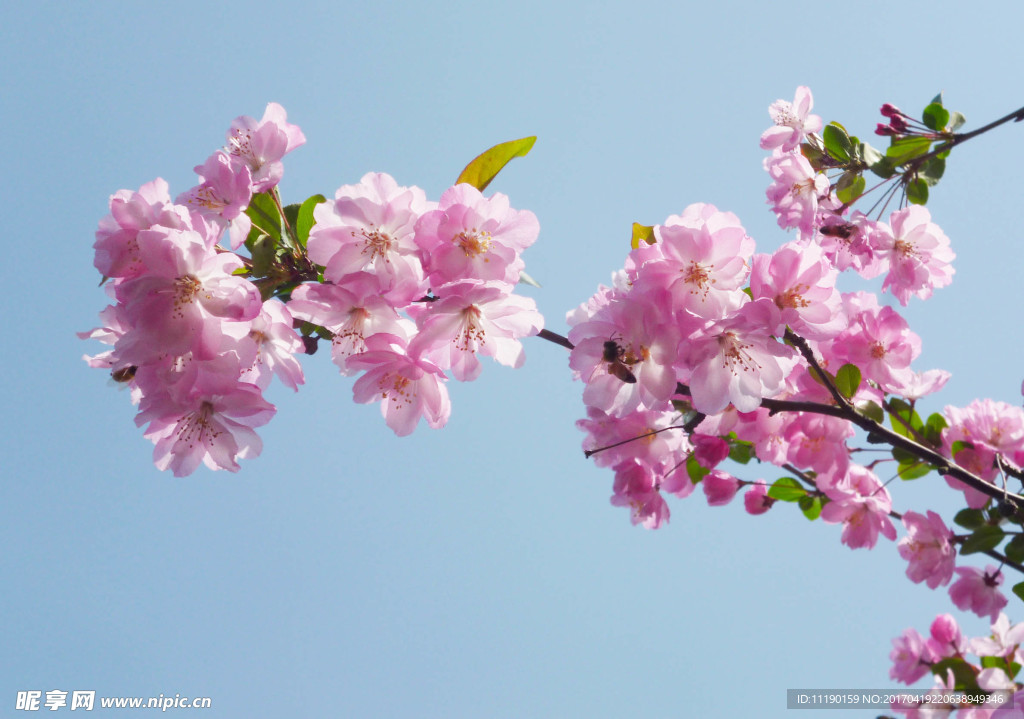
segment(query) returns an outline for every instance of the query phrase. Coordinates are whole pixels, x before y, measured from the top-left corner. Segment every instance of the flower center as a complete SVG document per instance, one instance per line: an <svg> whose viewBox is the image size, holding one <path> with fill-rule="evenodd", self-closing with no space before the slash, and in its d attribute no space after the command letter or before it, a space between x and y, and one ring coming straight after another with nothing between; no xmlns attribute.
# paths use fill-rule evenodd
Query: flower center
<svg viewBox="0 0 1024 719"><path fill-rule="evenodd" d="M390 235L378 229L374 229L368 230L364 228L360 231L364 241L364 247L362 254L370 254L369 261L374 261L379 257L386 262L389 262L388 254L391 252L394 242ZM354 231L351 236L356 236Z"/></svg>
<svg viewBox="0 0 1024 719"><path fill-rule="evenodd" d="M480 231L473 227L471 230L465 230L459 233L452 238L452 242L461 248L467 257L474 257L488 251L492 240L491 234L487 231Z"/></svg>

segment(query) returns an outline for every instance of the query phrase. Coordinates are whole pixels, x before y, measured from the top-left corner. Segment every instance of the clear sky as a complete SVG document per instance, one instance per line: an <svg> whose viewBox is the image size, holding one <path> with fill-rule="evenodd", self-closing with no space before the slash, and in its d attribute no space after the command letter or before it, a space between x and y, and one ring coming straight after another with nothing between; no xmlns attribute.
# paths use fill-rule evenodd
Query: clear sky
<svg viewBox="0 0 1024 719"><path fill-rule="evenodd" d="M652 225L700 200L737 213L763 252L787 241L765 205L760 134L769 124L767 105L805 83L814 91L816 112L866 138L884 101L917 113L938 90L975 128L1024 104L1020 58L1021 4L732 2L715 3L196 3L8 3L0 12L3 121L8 140L3 181L5 317L0 503L0 572L0 714L11 716L18 690L95 690L99 696L209 696L208 717L784 717L787 688L884 688L888 681L890 639L951 609L946 593L910 583L892 543L856 553L839 544L840 527L808 522L786 505L750 518L740 504L709 509L701 494L671 502L672 522L654 533L630 526L626 511L610 506L612 474L584 460L575 423L584 409L561 347L530 339L525 367L515 372L488 361L478 382L450 385L454 409L448 428L396 439L373 406L357 405L325 353L303 359L308 383L297 395L279 386L269 394L279 413L261 432L266 449L237 474L201 470L181 480L155 470L128 397L80 359L103 348L77 339L107 302L92 264L93 233L112 192L164 177L175 195L195 183L192 169L220 145L231 119L280 101L309 142L287 158L281 192L293 202L380 170L437 198L471 157L496 142L537 134L534 150L508 167L491 187L539 216L542 236L526 254L527 271L544 286L530 290L553 331L565 332L564 316L623 264L633 220ZM1010 125L958 148L928 206L958 253L954 283L904 312L925 345L915 369L946 368L955 376L928 410L981 397L1020 402L1022 269L1019 173L1024 128ZM935 475L892 488L896 510L952 510L956 499ZM741 477L774 480L782 471L751 464ZM957 612L968 632L981 633L986 623ZM1011 618L1024 620L1021 603L1011 598Z"/></svg>

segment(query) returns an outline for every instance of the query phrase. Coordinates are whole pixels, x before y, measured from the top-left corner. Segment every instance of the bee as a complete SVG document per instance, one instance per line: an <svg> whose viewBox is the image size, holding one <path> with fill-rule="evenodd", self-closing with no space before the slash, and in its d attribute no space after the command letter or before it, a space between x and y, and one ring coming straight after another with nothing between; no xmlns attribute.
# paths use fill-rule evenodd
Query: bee
<svg viewBox="0 0 1024 719"><path fill-rule="evenodd" d="M850 239L855 233L857 228L851 224L840 224L836 225L827 225L819 228L819 232L823 235L846 240Z"/></svg>
<svg viewBox="0 0 1024 719"><path fill-rule="evenodd" d="M133 380L138 369L138 366L125 366L111 371L111 378L114 382L121 383L129 383Z"/></svg>
<svg viewBox="0 0 1024 719"><path fill-rule="evenodd" d="M603 351L603 360L608 363L608 372L623 382L631 384L636 383L636 378L627 365L634 363L626 360L626 351L614 340L608 340L604 342Z"/></svg>

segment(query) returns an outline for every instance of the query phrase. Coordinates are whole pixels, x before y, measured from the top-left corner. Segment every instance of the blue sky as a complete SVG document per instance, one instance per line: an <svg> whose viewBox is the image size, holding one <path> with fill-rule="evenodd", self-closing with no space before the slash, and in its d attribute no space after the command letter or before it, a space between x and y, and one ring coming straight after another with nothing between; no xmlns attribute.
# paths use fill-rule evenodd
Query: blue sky
<svg viewBox="0 0 1024 719"><path fill-rule="evenodd" d="M786 1L771 3L454 3L136 4L39 2L0 9L8 154L3 196L7 223L3 397L2 554L0 706L11 712L18 690L92 689L102 696L210 696L209 716L491 717L786 716L786 688L888 688L890 638L951 608L945 593L909 583L892 543L856 553L839 544L840 527L808 522L784 505L753 519L736 504L710 509L700 495L672 503L672 522L656 533L633 528L625 511L609 506L612 475L584 460L575 423L584 409L561 347L527 341L527 364L516 372L487 361L480 381L450 386L455 411L447 428L396 439L373 407L351 403L351 380L338 375L325 353L304 359L308 383L297 395L278 387L269 394L279 413L261 432L266 450L237 474L201 470L181 480L155 470L128 398L80 360L101 346L77 340L106 302L92 263L93 234L111 193L163 176L180 193L238 114L261 115L268 100L282 103L309 141L286 160L282 194L293 202L380 170L437 198L468 160L495 142L537 134L532 154L511 164L491 187L539 216L542 236L524 257L542 289L530 289L551 329L565 332L564 316L622 265L633 220L652 225L700 200L737 213L763 252L788 240L766 208L758 136L769 124L767 105L805 83L815 92L815 112L867 137L884 101L918 112L938 90L975 128L1024 104L1019 69L1020 4L994 2L973 13L951 3L867 3L835 10ZM904 313L925 344L916 369L947 368L955 376L928 410L981 397L1020 402L1021 224L1017 173L1024 129L1012 124L957 149L928 206L958 253L954 283ZM892 488L895 508L952 512L957 499L933 476ZM743 477L774 480L781 472L751 465ZM957 613L968 632L983 632L985 622ZM1010 616L1024 619L1016 598Z"/></svg>

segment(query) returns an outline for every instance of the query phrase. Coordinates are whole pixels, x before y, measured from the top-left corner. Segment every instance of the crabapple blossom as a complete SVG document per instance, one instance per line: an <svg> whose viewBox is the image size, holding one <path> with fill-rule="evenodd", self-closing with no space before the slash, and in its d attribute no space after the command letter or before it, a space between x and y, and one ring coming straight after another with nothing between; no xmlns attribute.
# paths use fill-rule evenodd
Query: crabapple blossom
<svg viewBox="0 0 1024 719"><path fill-rule="evenodd" d="M366 338L366 351L348 358L347 365L350 369L365 370L365 374L358 378L353 386L354 400L358 403L367 403L380 399L381 411L387 425L399 436L406 436L414 430L422 416L431 428L443 427L451 414L451 406L442 370L425 359L406 354L404 340L393 335L378 333Z"/></svg>
<svg viewBox="0 0 1024 719"><path fill-rule="evenodd" d="M809 236L813 233L820 198L825 197L829 191L829 180L822 174L817 173L806 159L800 155L784 155L765 159L765 167L773 181L766 192L768 202L777 216L779 228L796 228L802 235Z"/></svg>
<svg viewBox="0 0 1024 719"><path fill-rule="evenodd" d="M187 208L171 203L168 185L163 179L158 178L141 186L138 191L120 190L111 197L109 202L110 214L100 220L96 235L94 265L105 278L130 278L144 273L147 269L139 257L137 239L138 233L158 225L173 229L191 229L192 225Z"/></svg>
<svg viewBox="0 0 1024 719"><path fill-rule="evenodd" d="M909 562L906 574L915 583L925 582L932 589L949 582L954 571L955 550L951 542L952 534L939 515L929 509L926 516L913 511L904 513L902 520L907 530L907 534L898 544L899 555Z"/></svg>
<svg viewBox="0 0 1024 719"><path fill-rule="evenodd" d="M909 685L914 683L929 673L931 664L938 660L933 651L927 644L923 637L913 628L905 630L900 637L892 640L893 648L890 654L890 658L893 662L889 675L891 679Z"/></svg>
<svg viewBox="0 0 1024 719"><path fill-rule="evenodd" d="M253 193L266 192L278 184L283 176L283 156L305 143L305 137L300 128L286 121L286 112L281 105L272 102L267 105L263 118L258 121L249 116L240 116L233 121L227 134L226 152L246 165L251 172Z"/></svg>
<svg viewBox="0 0 1024 719"><path fill-rule="evenodd" d="M927 641L929 646L936 657L941 658L965 654L967 650L967 641L953 616L949 614L943 614L937 616L930 627L930 637Z"/></svg>
<svg viewBox="0 0 1024 719"><path fill-rule="evenodd" d="M739 482L736 478L718 470L713 470L703 478L701 482L709 506L722 506L730 503L735 496L740 486Z"/></svg>
<svg viewBox="0 0 1024 719"><path fill-rule="evenodd" d="M177 197L177 203L184 205L207 221L223 229L228 229L231 249L236 250L244 243L252 225L251 219L244 212L252 198L252 176L248 166L223 152L219 151L212 154L203 165L193 168L202 180L201 184Z"/></svg>
<svg viewBox="0 0 1024 719"><path fill-rule="evenodd" d="M397 336L406 341L412 334L415 328L410 320L402 318L391 304L382 297L362 290L373 286L373 281L368 279L364 282L349 282L349 286L358 292L333 284L301 285L294 290L287 306L292 317L321 325L332 333L332 359L343 375L356 374L348 365L349 358L365 351L368 338L378 333Z"/></svg>
<svg viewBox="0 0 1024 719"><path fill-rule="evenodd" d="M833 337L845 327L845 318L841 312L841 299L835 285L838 274L825 257L820 247L813 245L802 245L792 242L784 245L771 255L754 255L750 279L751 296L754 300L765 298L772 300L781 311L780 324L775 334L784 334L785 325L801 336L811 339Z"/></svg>
<svg viewBox="0 0 1024 719"><path fill-rule="evenodd" d="M204 364L208 367L193 373L194 382L181 382L160 392L146 394L141 400L136 425L149 424L143 435L154 441L154 462L159 469L171 469L175 476L184 476L191 473L201 462L210 468L238 471L237 459L258 456L263 444L253 429L269 421L276 410L264 399L256 386L236 380L240 369L231 355L222 355Z"/></svg>
<svg viewBox="0 0 1024 719"><path fill-rule="evenodd" d="M886 489L872 472L864 467L853 464L841 479L829 485L824 491L831 501L822 508L821 517L826 523L843 523L842 543L852 548L873 548L877 542L879 533L891 541L896 539L896 530L888 516L892 508L891 499Z"/></svg>
<svg viewBox="0 0 1024 719"><path fill-rule="evenodd" d="M954 270L951 264L955 256L950 247L949 239L936 224L932 223L929 211L920 205L913 205L892 213L889 225L880 222L875 225L873 241L878 251L888 259L889 271L883 283L883 291L890 290L902 305L906 306L913 294L925 300L930 297L934 288L946 286L951 283Z"/></svg>
<svg viewBox="0 0 1024 719"><path fill-rule="evenodd" d="M668 506L660 492L653 473L650 468L634 460L626 460L615 467L615 477L611 502L613 506L629 507L631 522L635 525L639 524L648 529L656 529L669 520L670 514Z"/></svg>
<svg viewBox="0 0 1024 719"><path fill-rule="evenodd" d="M749 261L755 246L736 216L706 203L688 206L681 215L668 217L665 224L654 227L660 259L648 259L637 269L635 283L642 287L650 285L667 290L671 295L673 306L677 312L686 311L703 320L718 319L735 310L745 298L737 292L749 276Z"/></svg>
<svg viewBox="0 0 1024 719"><path fill-rule="evenodd" d="M791 152L801 143L808 134L819 132L822 128L823 122L819 116L810 114L813 104L812 93L808 87L802 86L797 88L793 103L779 99L769 106L769 113L775 125L763 133L760 140L760 148L768 150L777 149L783 152Z"/></svg>
<svg viewBox="0 0 1024 719"><path fill-rule="evenodd" d="M503 365L518 368L526 361L520 338L536 335L543 326L543 318L537 310L533 299L507 293L508 286L499 282L464 281L446 285L441 291L445 295L424 309L417 317L419 332L410 344L410 354L428 358L443 369L451 369L456 380L465 381L475 380L482 369L477 353L490 356Z"/></svg>
<svg viewBox="0 0 1024 719"><path fill-rule="evenodd" d="M284 304L279 300L272 298L263 304L261 313L249 323L237 323L240 327L232 327L232 323L224 323L223 327L226 334L243 330L247 338L255 344L255 356L253 362L241 373L241 380L255 384L262 389L266 389L275 374L281 382L297 392L299 384L304 384L303 370L294 355L305 352L303 343L292 327L292 318Z"/></svg>
<svg viewBox="0 0 1024 719"><path fill-rule="evenodd" d="M125 306L125 316L132 328L118 341L117 352L127 363L142 364L164 354L177 355L191 351L200 359L210 359L217 355L222 334L220 319L251 320L259 314L262 304L259 292L247 279L232 275L233 271L243 267L242 261L232 253L216 253L204 236L195 231L156 227L138 233L139 256L147 272L126 280L117 286L117 297Z"/></svg>
<svg viewBox="0 0 1024 719"><path fill-rule="evenodd" d="M342 185L336 192L334 201L320 204L314 210L315 224L310 233L307 248L310 259L324 267L324 278L342 286L346 278L358 272L375 279L379 287L379 293L399 308L426 294L427 288L422 261L422 250L413 240L416 223L423 214L437 205L427 201L423 190L417 187L402 187L389 175L382 173L366 173L358 185Z"/></svg>
<svg viewBox="0 0 1024 719"><path fill-rule="evenodd" d="M755 515L763 514L768 511L774 503L775 500L767 496L768 487L766 482L762 479L758 479L744 492L744 507L748 514Z"/></svg>
<svg viewBox="0 0 1024 719"><path fill-rule="evenodd" d="M687 366L693 367L688 380L695 409L711 415L723 410L731 402L740 412L749 412L756 408L764 397L771 397L783 388L785 379L797 361L793 350L770 337L771 328L777 327L778 308L767 299L747 304L727 319L712 324L698 336L692 336L684 342L683 358Z"/></svg>
<svg viewBox="0 0 1024 719"><path fill-rule="evenodd" d="M494 280L515 284L524 265L518 255L536 240L540 225L532 211L516 211L510 207L508 197L498 192L487 198L475 187L463 183L450 188L442 194L437 209L426 212L416 223L414 240L427 256L426 264L430 267L428 280L436 292L444 284L465 279Z"/></svg>
<svg viewBox="0 0 1024 719"><path fill-rule="evenodd" d="M955 571L959 578L951 584L949 591L953 604L961 610L970 611L982 617L988 615L993 622L1007 603L1007 598L996 588L1004 582L1003 571L989 564L984 571L975 567L965 566L956 568Z"/></svg>

